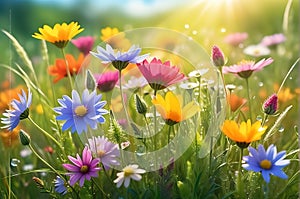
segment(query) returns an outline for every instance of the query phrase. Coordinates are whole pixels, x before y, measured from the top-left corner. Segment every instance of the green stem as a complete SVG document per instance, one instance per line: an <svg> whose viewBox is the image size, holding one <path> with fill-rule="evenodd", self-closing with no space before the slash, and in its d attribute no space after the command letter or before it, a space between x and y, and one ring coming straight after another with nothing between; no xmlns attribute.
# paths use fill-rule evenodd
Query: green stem
<svg viewBox="0 0 300 199"><path fill-rule="evenodd" d="M153 134L154 138L154 150L158 149L157 148L157 142L156 138L157 130L157 117L156 112L156 108L155 105L153 110L154 118L154 136ZM156 98L156 96L157 90L154 90L154 98Z"/></svg>
<svg viewBox="0 0 300 199"><path fill-rule="evenodd" d="M149 121L148 123L145 113L144 116L144 118L146 125L149 135L152 135L149 125ZM146 148L146 152L148 148L147 146L146 139L146 137L145 139L143 135L143 142Z"/></svg>
<svg viewBox="0 0 300 199"><path fill-rule="evenodd" d="M62 51L63 56L66 66L66 70L67 74L70 84L70 85L73 90L74 87L70 71L69 66L69 64L67 60L66 61L65 51L64 53L64 48L61 48L61 53Z"/></svg>
<svg viewBox="0 0 300 199"><path fill-rule="evenodd" d="M250 91L249 82L248 78L245 78L246 82L247 92L248 99L249 111L249 115L251 121L252 119L252 115L251 106L251 102Z"/></svg>
<svg viewBox="0 0 300 199"><path fill-rule="evenodd" d="M34 126L36 126L45 136L49 138L54 142L55 142L57 146L61 149L62 152L64 152L64 150L60 143L52 136L46 131L42 128L36 123L35 123L33 119L29 116L28 118L30 122L34 124Z"/></svg>
<svg viewBox="0 0 300 199"><path fill-rule="evenodd" d="M240 152L239 160L238 165L238 173L237 182L236 187L237 185L237 191L239 195L239 197L243 198L244 194L242 193L244 193L243 189L243 185L241 177L242 177L242 168L241 170L242 166L243 150L243 148L239 148L241 149Z"/></svg>

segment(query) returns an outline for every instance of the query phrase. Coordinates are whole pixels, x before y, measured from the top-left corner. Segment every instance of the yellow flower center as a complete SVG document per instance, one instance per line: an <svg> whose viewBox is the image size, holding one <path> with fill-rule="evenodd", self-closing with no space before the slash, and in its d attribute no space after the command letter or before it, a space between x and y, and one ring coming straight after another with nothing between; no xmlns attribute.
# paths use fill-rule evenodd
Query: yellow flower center
<svg viewBox="0 0 300 199"><path fill-rule="evenodd" d="M75 109L75 114L78 116L83 117L87 112L87 108L83 105L79 105L81 106L77 106Z"/></svg>
<svg viewBox="0 0 300 199"><path fill-rule="evenodd" d="M126 177L130 176L130 175L134 174L134 169L130 167L127 167L123 169L124 175Z"/></svg>
<svg viewBox="0 0 300 199"><path fill-rule="evenodd" d="M83 173L87 173L89 171L89 167L87 165L83 165L80 169L80 172Z"/></svg>
<svg viewBox="0 0 300 199"><path fill-rule="evenodd" d="M265 159L266 160L262 160L260 163L260 167L264 169L268 169L267 170L271 168L272 164L270 161Z"/></svg>
<svg viewBox="0 0 300 199"><path fill-rule="evenodd" d="M102 157L106 152L103 150L99 150L98 152L97 150L97 155L98 157Z"/></svg>

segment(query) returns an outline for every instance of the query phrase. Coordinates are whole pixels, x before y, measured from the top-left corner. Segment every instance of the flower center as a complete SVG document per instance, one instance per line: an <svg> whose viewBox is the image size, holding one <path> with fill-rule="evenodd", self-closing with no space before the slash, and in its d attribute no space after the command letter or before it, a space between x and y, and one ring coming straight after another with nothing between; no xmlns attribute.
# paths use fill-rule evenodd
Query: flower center
<svg viewBox="0 0 300 199"><path fill-rule="evenodd" d="M268 169L267 170L271 168L272 164L270 161L265 159L266 160L262 160L260 163L260 167L264 169Z"/></svg>
<svg viewBox="0 0 300 199"><path fill-rule="evenodd" d="M75 109L75 114L78 116L83 117L87 112L87 108L83 105L79 105L81 106L77 106Z"/></svg>
<svg viewBox="0 0 300 199"><path fill-rule="evenodd" d="M130 167L127 167L123 169L124 175L126 177L130 176L130 175L134 174L134 170Z"/></svg>
<svg viewBox="0 0 300 199"><path fill-rule="evenodd" d="M87 165L83 165L80 169L80 172L83 173L87 173L89 171L89 167Z"/></svg>
<svg viewBox="0 0 300 199"><path fill-rule="evenodd" d="M97 156L100 157L104 156L105 153L107 153L103 150L98 150L97 152Z"/></svg>

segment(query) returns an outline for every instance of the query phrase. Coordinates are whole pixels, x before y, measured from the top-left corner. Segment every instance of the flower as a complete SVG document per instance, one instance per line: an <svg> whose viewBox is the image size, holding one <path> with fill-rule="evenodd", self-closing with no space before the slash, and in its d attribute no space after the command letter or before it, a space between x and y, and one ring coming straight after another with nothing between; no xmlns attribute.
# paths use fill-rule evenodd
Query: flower
<svg viewBox="0 0 300 199"><path fill-rule="evenodd" d="M277 94L272 94L263 104L263 110L265 114L270 115L274 115L278 109L278 98Z"/></svg>
<svg viewBox="0 0 300 199"><path fill-rule="evenodd" d="M225 62L224 54L223 53L219 47L217 46L213 46L211 56L212 56L211 58L214 65L214 66L219 67L220 67L224 66Z"/></svg>
<svg viewBox="0 0 300 199"><path fill-rule="evenodd" d="M186 79L185 75L183 73L179 72L179 68L175 66L171 66L169 61L162 63L160 59L153 58L151 62L149 64L147 60L145 60L141 63L137 63L137 65L139 69L148 82L151 88L155 90L155 91L160 90L166 88L171 85L182 81Z"/></svg>
<svg viewBox="0 0 300 199"><path fill-rule="evenodd" d="M202 68L204 69L200 69L192 71L187 75L190 77L195 77L196 78L201 77L209 71L209 69L207 68Z"/></svg>
<svg viewBox="0 0 300 199"><path fill-rule="evenodd" d="M119 72L117 71L110 71L100 74L95 74L94 76L97 84L97 88L101 91L104 92L108 92L112 90L115 86L119 79Z"/></svg>
<svg viewBox="0 0 300 199"><path fill-rule="evenodd" d="M72 54L67 54L66 56L66 60L64 59L56 59L55 64L56 65L53 65L49 66L48 71L49 74L56 77L53 81L55 83L56 83L60 80L65 77L67 77L67 68L69 68L70 74L73 75L78 74L80 71L81 66L84 60L84 55L82 54L81 53L76 61ZM66 64L67 62L68 66Z"/></svg>
<svg viewBox="0 0 300 199"><path fill-rule="evenodd" d="M250 61L244 60L240 62L237 64L231 66L223 67L223 73L231 73L236 74L242 78L247 78L251 76L254 71L258 71L265 67L273 62L273 59L271 58L267 58L269 59L263 59L256 63L254 61Z"/></svg>
<svg viewBox="0 0 300 199"><path fill-rule="evenodd" d="M96 95L96 90L91 93L86 89L82 92L82 101L77 91L75 90L72 91L72 99L68 96L64 95L63 98L58 100L61 107L54 108L54 111L60 115L56 117L56 120L67 120L62 127L63 132L64 131L70 128L72 133L77 131L79 135L83 131L87 132L87 128L88 124L92 129L97 129L97 123L104 123L106 119L102 116L109 112L103 108L107 101L101 101L102 95Z"/></svg>
<svg viewBox="0 0 300 199"><path fill-rule="evenodd" d="M253 149L255 148L249 147L249 156L244 156L243 159L246 163L245 162L242 166L244 169L256 172L261 172L262 175L264 180L268 183L270 182L270 174L277 176L284 179L286 179L289 177L281 170L290 163L290 160L284 160L286 153L285 151L280 151L282 152L277 153L277 148L273 144L268 147L267 151L265 151L265 148L260 143L257 150Z"/></svg>
<svg viewBox="0 0 300 199"><path fill-rule="evenodd" d="M13 147L20 143L19 136L20 128L22 127L18 126L15 128L11 131L10 131L6 129L1 130L0 135L0 136L2 140L2 142L4 146L5 147L10 148L8 147Z"/></svg>
<svg viewBox="0 0 300 199"><path fill-rule="evenodd" d="M81 188L83 185L85 180L90 180L92 176L93 177L97 177L98 175L98 171L102 168L97 167L98 164L100 160L98 158L94 159L92 157L92 153L88 147L85 147L82 153L82 158L80 157L78 153L77 152L76 158L72 157L73 156L68 156L68 159L74 164L63 164L63 167L69 171L71 172L65 174L70 176L70 185L73 186L78 180Z"/></svg>
<svg viewBox="0 0 300 199"><path fill-rule="evenodd" d="M127 67L128 63L137 63L142 61L149 55L147 54L141 56L137 56L141 53L141 49L134 45L133 44L127 52L123 52L119 51L115 52L113 48L108 44L106 44L106 49L103 48L99 46L97 48L97 52L99 53L91 52L91 54L100 59L101 59L103 64L111 63L116 69L120 71Z"/></svg>
<svg viewBox="0 0 300 199"><path fill-rule="evenodd" d="M9 88L9 87L6 89L1 89L0 94L0 112L2 112L6 110L9 106L10 102L14 99L19 100L18 93L20 93L23 88L24 87L20 85L14 88Z"/></svg>
<svg viewBox="0 0 300 199"><path fill-rule="evenodd" d="M239 147L244 148L248 147L248 146L251 142L256 141L261 139L262 134L264 134L267 128L267 126L261 126L261 122L259 121L254 122L256 123L251 124L251 120L249 119L248 118L247 122L243 122L239 125L233 120L225 120L221 128L222 132L228 137L232 140L236 142Z"/></svg>
<svg viewBox="0 0 300 199"><path fill-rule="evenodd" d="M265 46L261 45L251 45L247 47L242 51L247 55L249 55L254 57L258 57L262 56L269 55L271 51L270 50L270 49Z"/></svg>
<svg viewBox="0 0 300 199"><path fill-rule="evenodd" d="M143 177L139 174L142 174L146 172L144 169L140 169L139 170L138 165L134 164L133 165L129 165L124 168L123 168L122 172L117 173L118 178L113 181L115 183L116 183L118 188L124 183L124 187L127 188L129 186L131 178L132 179L136 181L140 181L142 178Z"/></svg>
<svg viewBox="0 0 300 199"><path fill-rule="evenodd" d="M229 44L233 46L237 46L245 41L248 37L248 33L244 32L235 32L237 33L233 33L228 35L224 38L224 42Z"/></svg>
<svg viewBox="0 0 300 199"><path fill-rule="evenodd" d="M232 112L234 112L240 108L242 109L240 110L246 110L249 108L244 106L246 104L247 100L247 99L240 97L235 94L231 93L230 95L227 95L227 99L228 101Z"/></svg>
<svg viewBox="0 0 300 199"><path fill-rule="evenodd" d="M271 46L276 45L282 43L286 40L286 36L285 38L284 34L280 33L276 34L270 35L263 37L263 38L260 44L260 45L267 46Z"/></svg>
<svg viewBox="0 0 300 199"><path fill-rule="evenodd" d="M139 77L135 77L131 76L129 80L123 85L123 89L132 89L141 88L145 86L146 84L147 86L147 81L144 76Z"/></svg>
<svg viewBox="0 0 300 199"><path fill-rule="evenodd" d="M109 169L110 166L115 165L119 165L119 163L117 160L117 159L120 155L120 153L118 145L111 142L105 137L103 136L99 136L97 137L93 137L89 139L88 140L89 144L88 145L93 154L95 154L100 160L106 170Z"/></svg>
<svg viewBox="0 0 300 199"><path fill-rule="evenodd" d="M182 108L182 105L178 97L175 95L170 91L168 92L167 92L164 99L161 95L157 94L157 96L152 99L152 103L154 104L157 109L157 110L168 125L173 125L177 123L187 119L191 117L195 114L200 110L200 107L193 101L189 103Z"/></svg>
<svg viewBox="0 0 300 199"><path fill-rule="evenodd" d="M3 113L4 118L1 118L1 123L5 125L1 128L6 128L10 131L13 131L14 128L16 128L20 121L21 120L28 118L29 112L29 106L31 105L32 99L32 94L29 89L28 94L28 99L24 90L22 88L22 95L18 94L20 101L19 101L15 99L11 102L11 105L13 109L7 109L5 113Z"/></svg>
<svg viewBox="0 0 300 199"><path fill-rule="evenodd" d="M62 24L56 24L52 29L49 25L44 25L43 28L39 28L39 33L34 33L33 37L37 39L45 40L55 45L59 48L64 48L71 39L84 30L82 27L80 30L80 25L78 25L78 22L72 22L69 24L64 23Z"/></svg>
<svg viewBox="0 0 300 199"><path fill-rule="evenodd" d="M118 28L115 28L107 27L102 29L101 30L101 34L102 34L100 38L102 41L106 41L108 40L113 36L118 34L119 32Z"/></svg>
<svg viewBox="0 0 300 199"><path fill-rule="evenodd" d="M54 181L54 185L55 189L56 192L62 195L65 195L67 193L67 189L65 185L65 181L61 178L60 178L58 175Z"/></svg>
<svg viewBox="0 0 300 199"><path fill-rule="evenodd" d="M84 36L80 37L76 39L71 40L71 43L76 46L79 50L81 52L85 55L85 56L89 54L90 50L91 51L94 44L95 39L91 36Z"/></svg>

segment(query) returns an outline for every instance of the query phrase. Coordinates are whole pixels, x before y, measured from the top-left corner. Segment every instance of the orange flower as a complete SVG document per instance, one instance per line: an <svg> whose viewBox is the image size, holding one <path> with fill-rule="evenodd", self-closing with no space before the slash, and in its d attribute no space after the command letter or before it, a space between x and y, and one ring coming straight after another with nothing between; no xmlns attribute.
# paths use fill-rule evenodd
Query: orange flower
<svg viewBox="0 0 300 199"><path fill-rule="evenodd" d="M53 76L56 76L55 80L54 78L54 83L58 82L60 80L65 77L67 77L67 67L66 62L67 62L69 69L71 75L78 74L79 72L84 59L84 55L82 54L79 55L78 60L74 60L76 59L70 54L67 54L66 56L66 60L62 59L56 59L55 65L50 66L48 69L48 73Z"/></svg>
<svg viewBox="0 0 300 199"><path fill-rule="evenodd" d="M13 129L13 131L6 130L2 130L0 133L0 136L5 147L12 147L20 143L19 138L20 127L18 125L17 127Z"/></svg>
<svg viewBox="0 0 300 199"><path fill-rule="evenodd" d="M224 134L232 140L236 142L239 147L244 148L248 147L249 144L254 141L260 140L262 135L264 134L267 128L267 126L261 126L261 122L257 121L253 124L251 124L251 120L249 119L248 118L247 122L243 122L239 125L233 120L225 120L221 129Z"/></svg>
<svg viewBox="0 0 300 199"><path fill-rule="evenodd" d="M180 99L174 94L170 91L166 93L165 99L160 95L158 93L156 97L152 99L152 103L154 104L157 109L157 110L168 125L173 125L177 123L187 119L191 117L195 114L200 110L200 107L194 102L193 101L189 103L182 108L182 104Z"/></svg>
<svg viewBox="0 0 300 199"><path fill-rule="evenodd" d="M33 37L37 39L45 40L55 45L59 48L64 48L71 39L84 30L82 27L80 30L80 25L76 22L72 22L69 24L64 23L62 24L56 24L52 29L49 25L44 25L43 28L39 28L39 33L34 33Z"/></svg>
<svg viewBox="0 0 300 199"><path fill-rule="evenodd" d="M6 90L0 92L0 112L2 112L7 109L9 108L10 102L14 99L19 100L18 92L19 93L21 93L21 91L23 88L23 86L18 86L18 87L10 89L6 89Z"/></svg>
<svg viewBox="0 0 300 199"><path fill-rule="evenodd" d="M241 110L247 110L248 108L244 106L247 101L247 99L240 97L232 93L229 95L227 95L227 99L230 105L232 113L233 112L234 112L240 108L241 107L242 107Z"/></svg>

